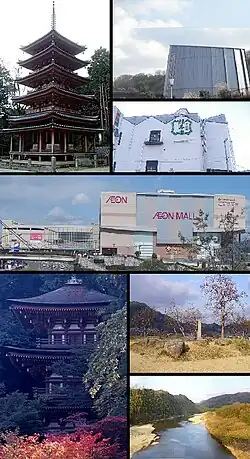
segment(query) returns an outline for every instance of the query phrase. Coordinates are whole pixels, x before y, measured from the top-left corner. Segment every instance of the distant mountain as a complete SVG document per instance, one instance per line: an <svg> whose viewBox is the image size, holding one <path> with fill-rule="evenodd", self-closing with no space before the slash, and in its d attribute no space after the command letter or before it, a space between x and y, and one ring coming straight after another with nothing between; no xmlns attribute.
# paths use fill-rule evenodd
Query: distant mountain
<svg viewBox="0 0 250 459"><path fill-rule="evenodd" d="M168 417L182 416L180 415L188 416L201 411L200 408L185 396L183 395L173 395L168 392L161 390L156 391L151 389L140 389L132 388L130 391L130 421L132 425L140 423L144 423L170 418Z"/></svg>
<svg viewBox="0 0 250 459"><path fill-rule="evenodd" d="M243 403L250 404L250 392L238 392L240 393L230 394L225 394L213 397L206 400L204 400L197 405L201 408L199 409L206 408L219 408L223 406L235 404L233 403Z"/></svg>
<svg viewBox="0 0 250 459"><path fill-rule="evenodd" d="M140 328L140 322L137 318L138 313L140 310L147 311L147 314L144 314L145 317L151 317L151 325L147 328L152 331L154 330L160 332L173 333L173 320L166 314L164 314L147 305L146 303L134 301L130 301L130 329L134 332ZM202 335L213 336L220 335L221 331L221 326L215 323L208 324L206 323L202 323Z"/></svg>

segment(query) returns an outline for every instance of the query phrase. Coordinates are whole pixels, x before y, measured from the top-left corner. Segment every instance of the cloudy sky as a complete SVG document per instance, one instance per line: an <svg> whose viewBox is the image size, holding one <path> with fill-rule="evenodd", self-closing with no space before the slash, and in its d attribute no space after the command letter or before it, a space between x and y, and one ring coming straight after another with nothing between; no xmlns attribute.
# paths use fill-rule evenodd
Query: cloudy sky
<svg viewBox="0 0 250 459"><path fill-rule="evenodd" d="M177 376L130 376L130 383L131 387L140 387L149 388L157 390L164 390L174 395L182 394L186 396L191 400L196 403L200 402L208 398L224 394L231 394L239 392L250 392L250 376L244 376L186 376L179 375Z"/></svg>
<svg viewBox="0 0 250 459"><path fill-rule="evenodd" d="M101 191L120 191L155 192L160 189L171 189L181 193L238 194L243 194L250 199L249 176L174 176L121 176L113 175L99 176L95 175L91 176L31 176L0 176L0 219L14 220L25 223L46 224L52 223L85 224L92 222L98 223L99 219L100 195Z"/></svg>
<svg viewBox="0 0 250 459"><path fill-rule="evenodd" d="M250 111L248 102L222 102L218 101L214 102L204 102L200 101L196 102L177 102L173 101L169 102L162 101L156 102L151 101L149 102L115 102L114 105L126 116L151 115L172 114L181 108L185 108L191 113L198 113L200 117L204 118L221 114L225 114L229 125L230 134L233 144L237 167L237 171L244 170L250 170L250 159L246 153L246 145L249 151L250 148L250 144L248 132L250 123Z"/></svg>
<svg viewBox="0 0 250 459"><path fill-rule="evenodd" d="M188 307L193 306L202 311L205 322L213 322L214 320L211 314L204 307L205 303L205 299L202 294L200 287L203 282L206 275L190 274L131 274L131 286L130 297L131 301L136 301L143 302L163 313L166 312L167 305L174 299L177 305L181 307ZM239 290L244 292L249 296L250 282L250 278L248 274L229 275L237 285ZM246 308L246 313L250 313L247 298L245 302Z"/></svg>
<svg viewBox="0 0 250 459"><path fill-rule="evenodd" d="M1 2L0 52L0 59L3 59L8 68L14 68L18 59L28 58L28 55L19 50L20 46L28 44L48 33L51 28L52 4L52 0L44 0L40 1L28 0L12 0ZM89 59L95 50L102 46L109 49L109 0L91 0L89 3L81 0L55 0L56 6L56 23L58 32L70 39L88 48L84 55L80 54L79 57ZM85 70L78 73L84 75ZM23 69L23 74L28 73Z"/></svg>
<svg viewBox="0 0 250 459"><path fill-rule="evenodd" d="M157 70L165 70L167 61L168 49L170 44L240 47L250 49L250 33L248 17L249 8L249 0L212 0L208 1L202 0L114 0L114 77L122 74L153 73Z"/></svg>

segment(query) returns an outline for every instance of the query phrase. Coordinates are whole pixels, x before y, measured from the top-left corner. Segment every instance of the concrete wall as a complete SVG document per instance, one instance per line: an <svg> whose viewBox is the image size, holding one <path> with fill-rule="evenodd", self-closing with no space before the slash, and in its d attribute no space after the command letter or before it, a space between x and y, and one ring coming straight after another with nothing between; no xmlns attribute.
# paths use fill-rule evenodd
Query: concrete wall
<svg viewBox="0 0 250 459"><path fill-rule="evenodd" d="M116 149L116 172L126 172L130 171L135 172L145 172L146 168L146 162L152 160L158 160L158 172L172 171L199 171L203 170L203 161L200 134L200 123L190 120L192 132L189 134L179 135L175 135L171 132L173 128L173 121L165 123L153 117L150 117L136 126L124 118L123 122L121 126L122 136L121 142ZM160 129L162 145L145 145L144 142L149 140L150 131ZM180 120L189 118L180 116L175 121Z"/></svg>
<svg viewBox="0 0 250 459"><path fill-rule="evenodd" d="M100 233L100 244L101 250L107 248L111 249L116 247L117 251L117 254L132 255L135 253L134 240L134 233L130 232L123 231L109 230L102 229Z"/></svg>
<svg viewBox="0 0 250 459"><path fill-rule="evenodd" d="M166 77L164 89L164 96L170 98L169 78L174 78L173 96L177 98L183 98L185 93L192 92L198 93L202 90L208 91L212 94L216 94L216 85L223 83L227 84L228 88L232 90L246 89L247 85L246 79L242 77L243 73L243 64L241 56L244 54L244 50L229 48L171 45L169 53Z"/></svg>

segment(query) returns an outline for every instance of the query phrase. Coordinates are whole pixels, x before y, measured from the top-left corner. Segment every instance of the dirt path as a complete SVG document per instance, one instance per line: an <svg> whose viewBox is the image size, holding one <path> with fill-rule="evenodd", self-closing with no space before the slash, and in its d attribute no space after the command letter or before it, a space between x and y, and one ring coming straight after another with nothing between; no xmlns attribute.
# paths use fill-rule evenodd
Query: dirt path
<svg viewBox="0 0 250 459"><path fill-rule="evenodd" d="M195 373L229 373L233 372L240 373L250 372L250 356L243 356L209 360L185 361L167 361L162 358L158 358L142 355L144 356L131 352L130 363L130 373L188 373L186 372Z"/></svg>

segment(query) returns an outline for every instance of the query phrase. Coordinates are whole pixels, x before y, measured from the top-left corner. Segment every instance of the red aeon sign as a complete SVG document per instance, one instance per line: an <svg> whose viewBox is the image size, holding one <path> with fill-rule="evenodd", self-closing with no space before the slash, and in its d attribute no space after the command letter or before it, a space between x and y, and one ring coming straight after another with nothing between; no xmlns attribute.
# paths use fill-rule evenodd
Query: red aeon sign
<svg viewBox="0 0 250 459"><path fill-rule="evenodd" d="M41 233L31 233L30 236L30 240L37 241L42 241L43 239L43 234Z"/></svg>
<svg viewBox="0 0 250 459"><path fill-rule="evenodd" d="M113 196L112 195L107 198L106 203L107 203L111 202L109 203L123 204L127 204L128 202L128 197L126 196L121 196L117 195Z"/></svg>
<svg viewBox="0 0 250 459"><path fill-rule="evenodd" d="M179 220L181 219L186 220L193 220L195 217L193 212L159 212L159 211L154 214L153 219L161 219L168 220L166 219Z"/></svg>

